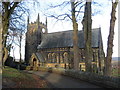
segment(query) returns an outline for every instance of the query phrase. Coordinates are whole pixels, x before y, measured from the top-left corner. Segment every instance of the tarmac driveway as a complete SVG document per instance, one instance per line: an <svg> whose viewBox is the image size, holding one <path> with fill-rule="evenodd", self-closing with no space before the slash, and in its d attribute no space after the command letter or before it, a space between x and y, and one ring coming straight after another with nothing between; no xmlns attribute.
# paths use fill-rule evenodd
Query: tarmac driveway
<svg viewBox="0 0 120 90"><path fill-rule="evenodd" d="M53 73L46 72L36 71L30 71L28 72L33 73L41 77L49 82L53 88L103 88L101 87L96 85L83 81L82 81L78 79L76 79L62 75Z"/></svg>

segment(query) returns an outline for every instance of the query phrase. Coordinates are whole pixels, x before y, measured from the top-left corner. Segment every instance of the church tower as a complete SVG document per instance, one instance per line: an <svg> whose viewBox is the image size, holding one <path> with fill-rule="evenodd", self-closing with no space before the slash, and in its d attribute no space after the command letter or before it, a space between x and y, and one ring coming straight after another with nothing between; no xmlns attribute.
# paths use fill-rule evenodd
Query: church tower
<svg viewBox="0 0 120 90"><path fill-rule="evenodd" d="M43 35L48 33L47 27L47 20L47 18L45 23L46 23L46 24L42 23L41 21L40 23L40 20L39 13L37 19L34 23L30 23L29 21L29 17L28 16L27 25L26 39L25 52L25 60L26 64L28 64L31 56L32 54L37 52L37 46L41 43L42 39L42 37Z"/></svg>

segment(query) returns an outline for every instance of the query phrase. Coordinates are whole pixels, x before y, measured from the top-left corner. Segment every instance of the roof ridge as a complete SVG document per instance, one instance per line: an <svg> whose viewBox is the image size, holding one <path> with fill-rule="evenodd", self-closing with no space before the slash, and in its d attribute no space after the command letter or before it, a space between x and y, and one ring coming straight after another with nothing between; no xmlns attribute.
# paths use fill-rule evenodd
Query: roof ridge
<svg viewBox="0 0 120 90"><path fill-rule="evenodd" d="M65 31L60 31L47 33L48 34L60 33L72 31L74 30L67 30ZM94 28L91 30L97 30L101 28L99 28ZM84 31L82 30L77 30L80 31Z"/></svg>
<svg viewBox="0 0 120 90"><path fill-rule="evenodd" d="M59 33L72 31L74 30L67 30L65 31L60 31L47 33L48 34Z"/></svg>

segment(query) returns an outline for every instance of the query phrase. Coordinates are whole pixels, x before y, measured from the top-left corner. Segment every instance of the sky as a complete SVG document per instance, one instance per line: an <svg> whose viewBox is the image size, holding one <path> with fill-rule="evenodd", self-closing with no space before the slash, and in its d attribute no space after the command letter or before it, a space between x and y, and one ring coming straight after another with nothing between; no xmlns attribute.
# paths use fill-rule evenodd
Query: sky
<svg viewBox="0 0 120 90"><path fill-rule="evenodd" d="M94 8L96 10L100 10L101 12L97 14L92 17L92 28L97 28L101 27L102 37L103 41L104 51L106 54L107 44L108 36L109 32L110 20L111 7L111 2L109 1L102 0L97 0L97 2L100 1L98 2L102 5L101 7L97 6L96 7L92 7L92 8L94 12ZM30 14L30 21L32 22L36 20L37 18L37 14L40 13L40 21L44 23L45 23L46 16L43 14L49 13L47 12L54 13L60 13L64 11L56 10L58 12L55 12L55 11L51 9L50 11L46 9L51 2L54 2L49 0L49 2L45 0L41 0L41 2L42 3L38 4L39 8L35 7L34 8ZM48 31L49 33L52 32L64 31L68 30L72 30L72 23L69 21L60 21L56 22L56 19L48 17L47 20L48 18ZM113 55L111 56L115 57L118 57L118 7L117 10L116 15L117 19L115 25L115 31L114 40ZM18 59L19 59L19 55L18 52L19 48L15 48L15 58ZM25 44L23 39L22 47L23 45L22 50L22 57L24 60L24 48ZM82 29L81 21L79 21L78 24L79 31L80 30ZM65 0L55 0L54 3L55 5L57 2L61 2ZM11 56L13 53L14 52L11 52ZM65 8L64 10L66 11ZM68 7L69 9L69 6Z"/></svg>

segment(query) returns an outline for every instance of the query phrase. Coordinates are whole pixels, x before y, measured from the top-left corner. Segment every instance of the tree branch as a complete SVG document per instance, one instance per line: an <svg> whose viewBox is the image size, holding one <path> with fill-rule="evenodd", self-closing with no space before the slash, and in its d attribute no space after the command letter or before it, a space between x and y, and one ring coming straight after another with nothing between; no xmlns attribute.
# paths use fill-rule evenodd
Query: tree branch
<svg viewBox="0 0 120 90"><path fill-rule="evenodd" d="M19 3L20 2L14 2L13 6L11 7L10 8L10 13L13 13L14 9L16 8Z"/></svg>
<svg viewBox="0 0 120 90"><path fill-rule="evenodd" d="M54 7L52 4L48 6L51 8L61 7L61 6L65 7L67 5L71 3L69 2L66 1L62 2L62 3L58 5L54 5ZM63 5L64 5L65 6L63 6Z"/></svg>
<svg viewBox="0 0 120 90"><path fill-rule="evenodd" d="M48 16L51 17L52 17L59 20L64 20L68 17L71 21L72 19L69 14L62 14L57 16L53 15ZM60 18L61 17L63 18Z"/></svg>

